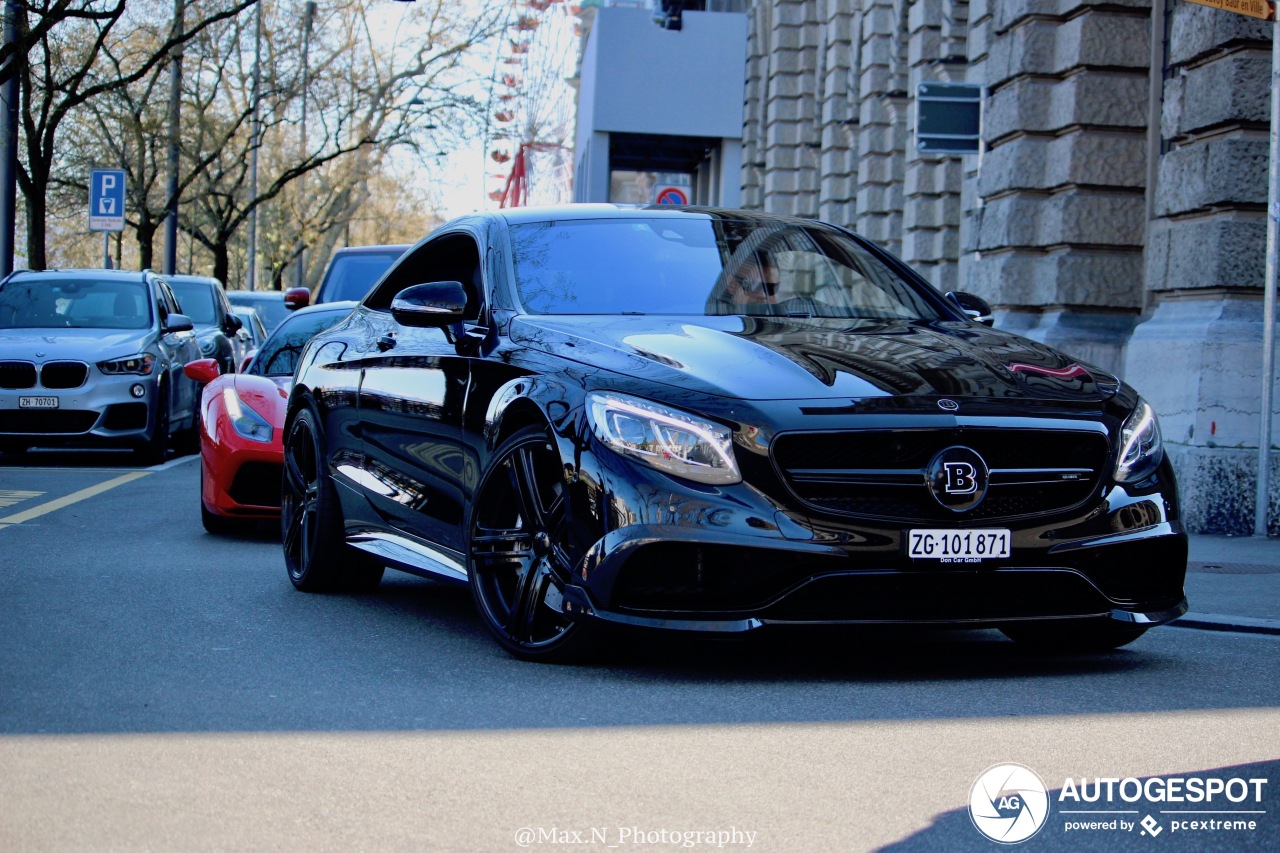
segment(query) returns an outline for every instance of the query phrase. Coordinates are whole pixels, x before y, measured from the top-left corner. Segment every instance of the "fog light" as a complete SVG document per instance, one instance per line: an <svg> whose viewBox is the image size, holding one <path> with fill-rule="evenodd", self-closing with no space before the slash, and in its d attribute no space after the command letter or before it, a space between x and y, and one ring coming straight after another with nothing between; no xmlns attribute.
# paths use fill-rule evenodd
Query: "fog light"
<svg viewBox="0 0 1280 853"><path fill-rule="evenodd" d="M134 398L142 398L145 394L145 387L141 384L134 384L131 388L131 393Z"/></svg>

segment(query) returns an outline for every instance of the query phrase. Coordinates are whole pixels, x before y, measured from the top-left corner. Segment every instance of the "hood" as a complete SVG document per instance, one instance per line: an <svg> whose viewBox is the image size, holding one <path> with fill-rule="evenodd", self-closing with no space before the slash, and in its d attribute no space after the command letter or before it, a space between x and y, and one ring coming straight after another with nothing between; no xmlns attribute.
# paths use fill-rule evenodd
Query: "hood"
<svg viewBox="0 0 1280 853"><path fill-rule="evenodd" d="M152 329L132 329L128 330L110 329L24 328L20 329L0 329L0 360L16 359L43 362L58 360L78 360L91 363L135 354L144 350L156 338Z"/></svg>
<svg viewBox="0 0 1280 853"><path fill-rule="evenodd" d="M745 400L771 400L913 396L987 397L1095 404L1115 394L1117 379L1044 346L1009 333L966 322L740 317L644 316L523 316L513 320L510 337L525 346L593 366L692 391Z"/></svg>

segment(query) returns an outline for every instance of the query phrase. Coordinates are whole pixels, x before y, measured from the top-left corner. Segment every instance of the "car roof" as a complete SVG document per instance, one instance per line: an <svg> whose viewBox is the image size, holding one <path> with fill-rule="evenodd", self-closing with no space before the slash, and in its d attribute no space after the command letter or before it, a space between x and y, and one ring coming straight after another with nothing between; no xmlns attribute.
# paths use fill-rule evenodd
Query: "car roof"
<svg viewBox="0 0 1280 853"><path fill-rule="evenodd" d="M351 300L346 301L328 302L306 306L293 311L285 319L293 317L329 311L344 311L349 312L359 305L359 302Z"/></svg>
<svg viewBox="0 0 1280 853"><path fill-rule="evenodd" d="M703 220L711 218L767 222L793 225L826 226L819 221L752 210L670 205L626 205L607 203L580 203L551 206L508 208L490 212L512 225L555 221L605 219L676 219Z"/></svg>
<svg viewBox="0 0 1280 853"><path fill-rule="evenodd" d="M94 269L81 269L31 270L28 269L15 270L7 280L15 279L20 277L25 280L37 280L42 279L65 280L90 278L106 281L121 281L140 282L155 274L150 271L137 271Z"/></svg>
<svg viewBox="0 0 1280 853"><path fill-rule="evenodd" d="M272 290L266 291L227 290L227 296L233 300L237 299L258 300L283 300L285 295L284 291L276 291Z"/></svg>
<svg viewBox="0 0 1280 853"><path fill-rule="evenodd" d="M221 287L222 283L214 277L208 276L177 274L163 276L168 282L189 283L200 283L214 285Z"/></svg>
<svg viewBox="0 0 1280 853"><path fill-rule="evenodd" d="M403 252L411 248L411 244L382 244L378 245L352 246L340 247L334 250L334 256L342 254L347 254L384 253L394 251Z"/></svg>

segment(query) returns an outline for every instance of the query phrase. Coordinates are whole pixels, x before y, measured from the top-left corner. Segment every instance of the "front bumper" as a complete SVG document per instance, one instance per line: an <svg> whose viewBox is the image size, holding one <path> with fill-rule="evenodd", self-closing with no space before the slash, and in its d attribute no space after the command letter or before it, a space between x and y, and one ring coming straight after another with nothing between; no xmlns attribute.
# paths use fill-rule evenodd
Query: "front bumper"
<svg viewBox="0 0 1280 853"><path fill-rule="evenodd" d="M1183 588L1187 558L1187 537L1180 523L1173 471L1165 459L1158 473L1140 487L1113 485L1096 499L1068 512L981 523L953 523L954 528L1002 528L1011 530L1010 556L976 563L950 563L909 558L905 544L909 529L937 524L812 515L781 505L745 483L723 488L689 486L600 453L596 470L604 488L576 490L575 516L596 518L609 529L587 551L564 588L565 612L573 617L664 629L738 634L771 625L824 624L894 624L993 627L1024 620L1103 619L1138 625L1157 625L1177 619L1188 609Z"/></svg>
<svg viewBox="0 0 1280 853"><path fill-rule="evenodd" d="M0 389L0 439L38 446L136 446L150 438L155 422L154 410L159 392L155 376L123 375L104 375L91 365L88 380L76 389L47 389L39 387L21 390ZM48 409L21 408L21 397L52 397L58 400L58 408ZM132 392L133 386L141 386L144 394L138 398Z"/></svg>

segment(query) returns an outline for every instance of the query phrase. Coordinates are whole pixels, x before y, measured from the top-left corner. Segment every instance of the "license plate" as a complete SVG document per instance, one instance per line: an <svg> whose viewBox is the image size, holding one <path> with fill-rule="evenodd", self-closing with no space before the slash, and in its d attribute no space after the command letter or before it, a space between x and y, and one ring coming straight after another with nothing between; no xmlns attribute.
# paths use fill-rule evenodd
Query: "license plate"
<svg viewBox="0 0 1280 853"><path fill-rule="evenodd" d="M19 396L19 409L55 409L59 408L59 398L54 396Z"/></svg>
<svg viewBox="0 0 1280 853"><path fill-rule="evenodd" d="M908 555L911 559L966 563L992 559L1008 558L1010 554L1010 530L1003 529L911 529L908 538Z"/></svg>

